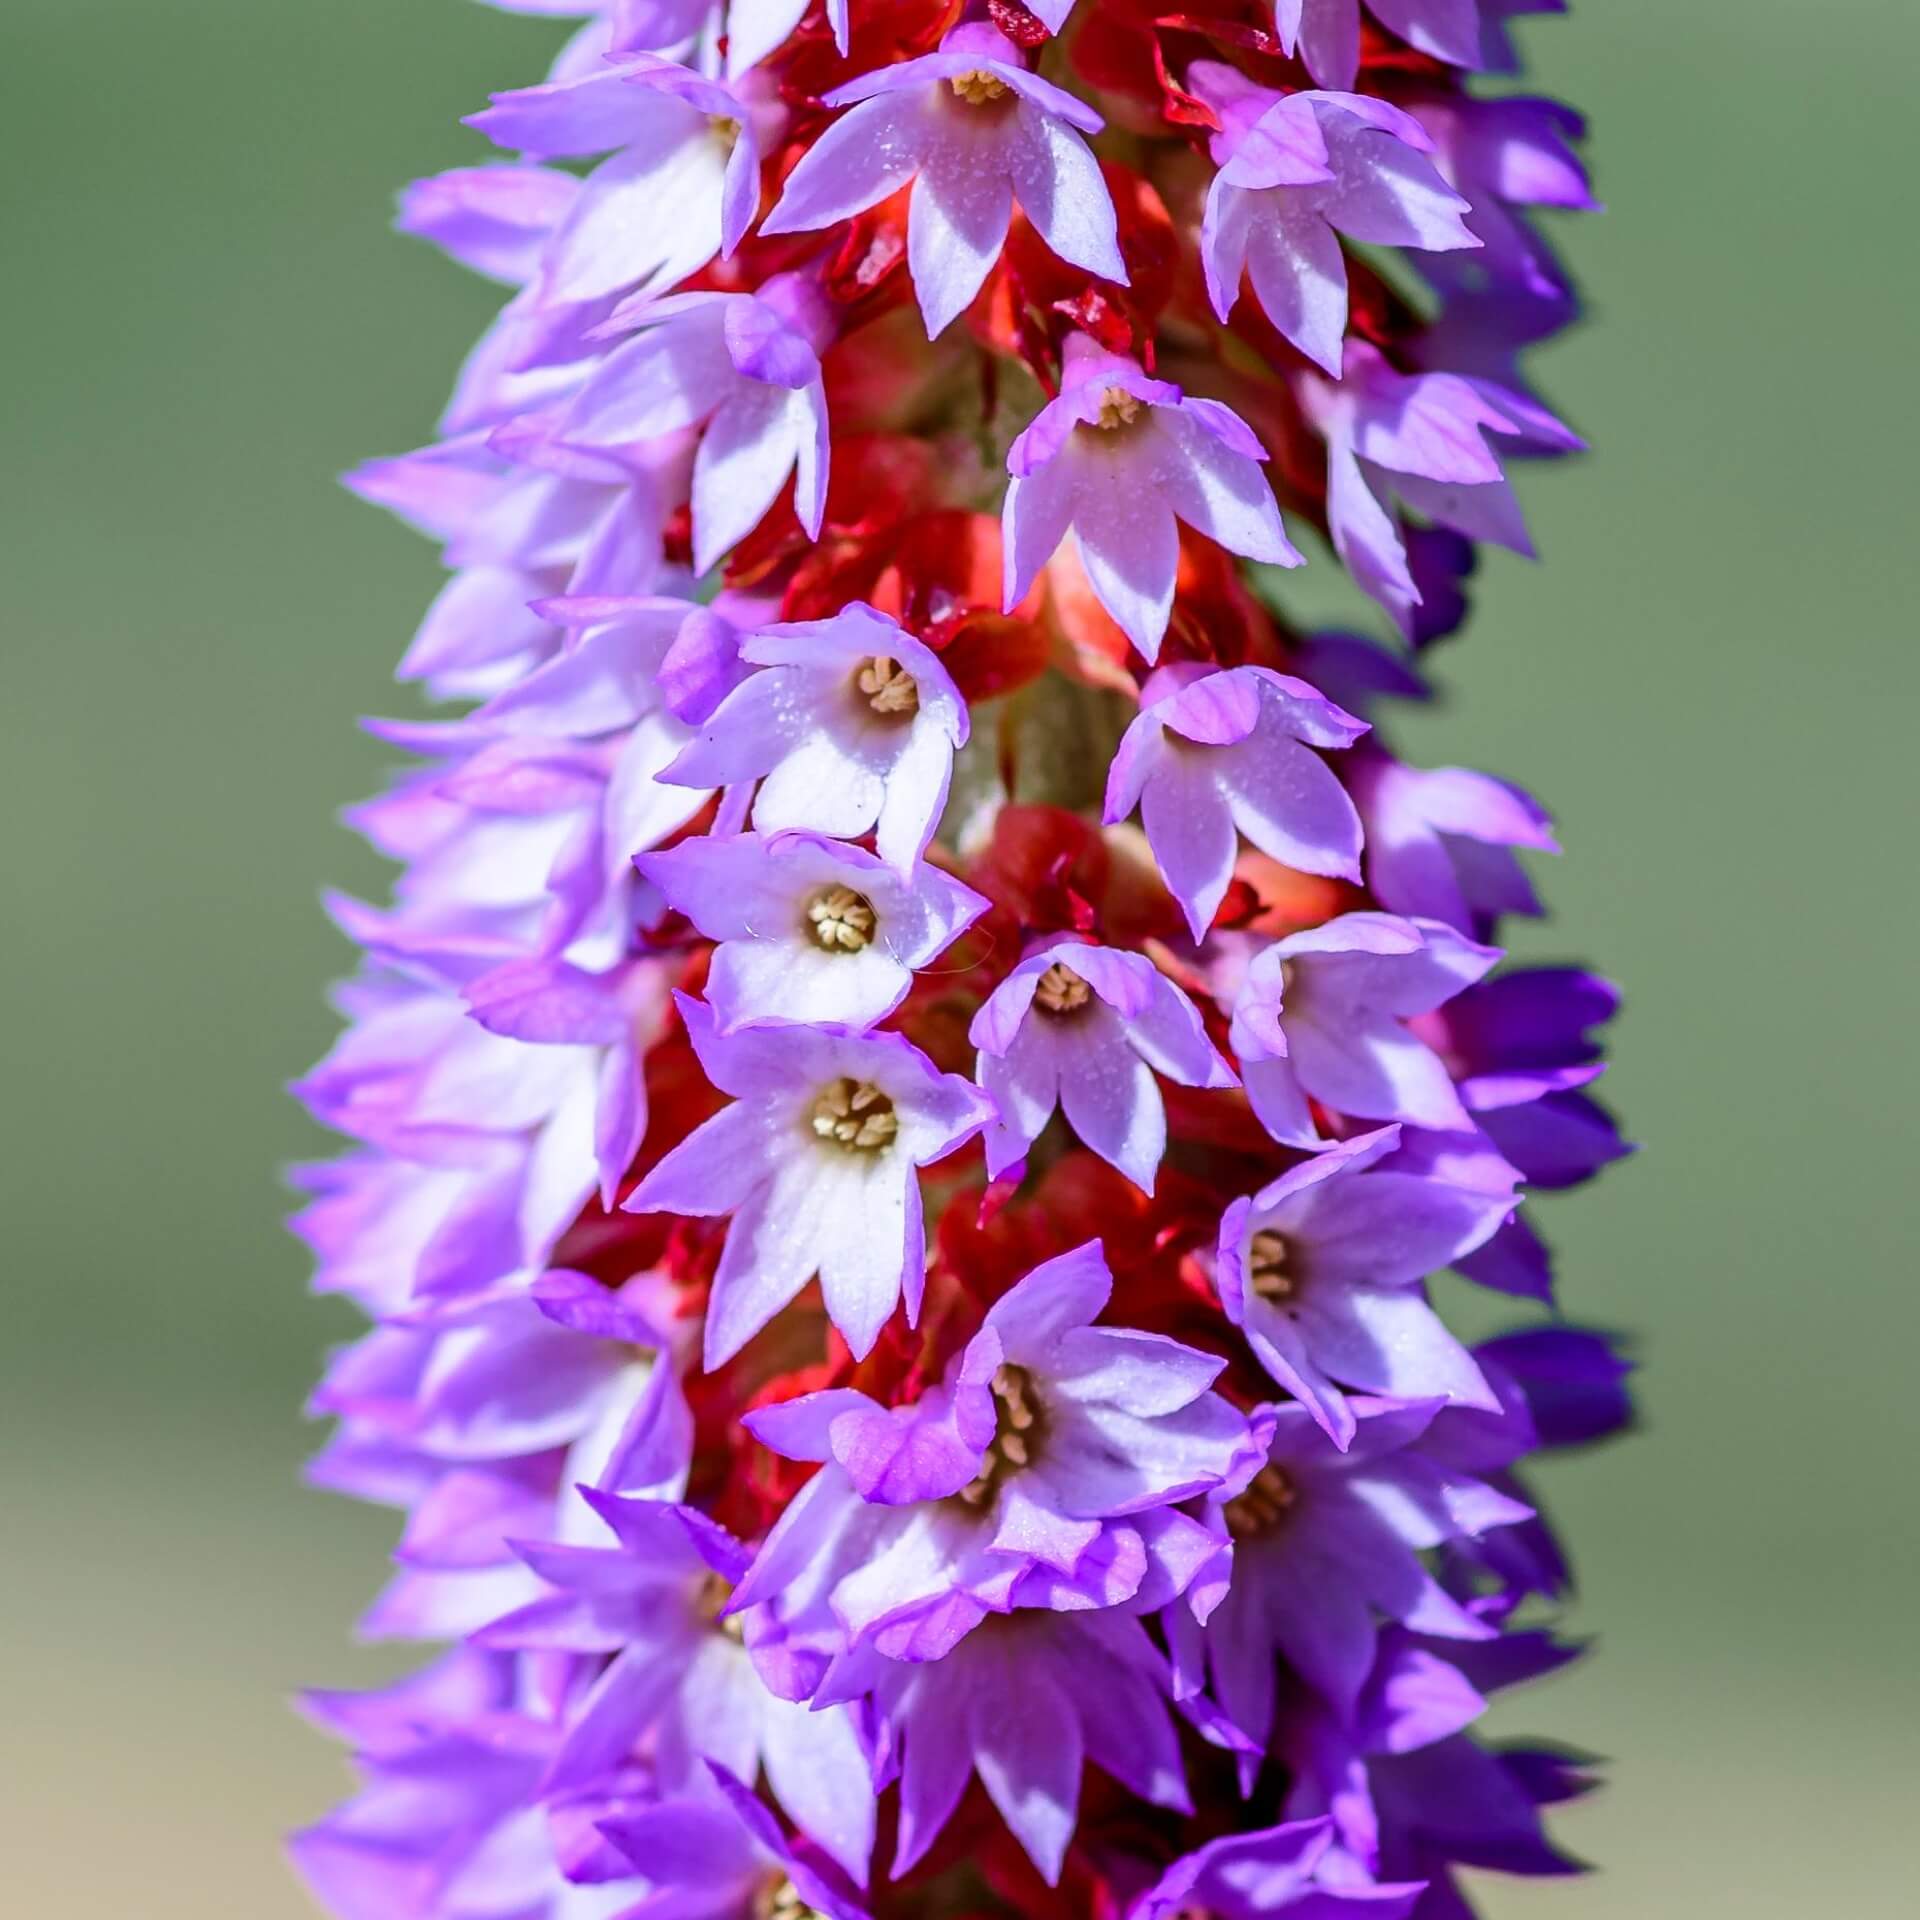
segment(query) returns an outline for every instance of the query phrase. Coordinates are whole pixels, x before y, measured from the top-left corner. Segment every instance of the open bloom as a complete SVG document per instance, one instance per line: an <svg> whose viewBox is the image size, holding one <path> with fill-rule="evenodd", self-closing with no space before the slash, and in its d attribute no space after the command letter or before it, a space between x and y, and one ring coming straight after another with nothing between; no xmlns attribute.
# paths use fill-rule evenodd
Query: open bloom
<svg viewBox="0 0 1920 1920"><path fill-rule="evenodd" d="M767 1023L835 1024L857 1030L871 1027L900 1005L918 968L928 965L989 906L984 898L937 868L923 867L910 883L863 847L804 832L692 838L665 852L640 856L638 868L715 946L705 993L725 1028Z"/></svg>
<svg viewBox="0 0 1920 1920"><path fill-rule="evenodd" d="M1478 245L1461 218L1470 204L1450 189L1426 156L1434 143L1417 118L1376 98L1350 93L1278 93L1250 85L1233 66L1202 61L1188 69L1188 85L1217 112L1224 124L1209 145L1218 170L1208 193L1200 252L1210 299L1224 321L1238 298L1243 272L1273 326L1313 361L1339 378L1347 317L1348 283L1340 233L1363 243L1442 251Z"/></svg>
<svg viewBox="0 0 1920 1920"><path fill-rule="evenodd" d="M1300 871L1358 879L1362 832L1359 817L1342 783L1311 749L1345 749L1366 727L1300 680L1257 666L1214 672L1187 666L1160 670L1142 687L1142 711L1127 729L1109 770L1103 816L1112 825L1139 808L1161 874L1182 908L1196 942L1204 936L1230 884L1240 834L1266 854Z"/></svg>
<svg viewBox="0 0 1920 1920"><path fill-rule="evenodd" d="M867 1353L904 1292L909 1318L917 1316L924 1277L925 1239L917 1169L954 1151L991 1118L991 1104L958 1075L942 1074L904 1038L827 1028L772 1028L723 1033L711 1008L680 994L677 1003L704 1072L736 1101L692 1133L655 1166L625 1203L629 1210L732 1216L706 1322L705 1353L710 1368L732 1356L817 1273L831 1317L857 1355Z"/></svg>
<svg viewBox="0 0 1920 1920"><path fill-rule="evenodd" d="M1514 493L1486 434L1514 436L1523 446L1563 451L1579 445L1578 439L1542 409L1485 381L1442 372L1401 374L1365 343L1348 341L1338 386L1304 375L1300 382L1303 407L1328 443L1328 519L1335 550L1360 584L1412 635L1423 598L1395 508L1403 506L1438 526L1530 556L1533 549Z"/></svg>
<svg viewBox="0 0 1920 1920"><path fill-rule="evenodd" d="M720 1609L751 1558L739 1542L694 1508L665 1500L588 1496L615 1538L616 1546L527 1544L521 1554L553 1590L495 1621L477 1637L483 1646L611 1656L572 1714L546 1780L549 1793L588 1788L649 1737L656 1775L668 1788L706 1788L708 1761L741 1778L755 1779L763 1765L781 1803L854 1879L864 1879L873 1838L874 1798L868 1766L844 1709L815 1714L772 1695L759 1680L744 1645L719 1619Z"/></svg>
<svg viewBox="0 0 1920 1920"><path fill-rule="evenodd" d="M766 626L740 643L740 659L761 669L730 693L660 778L692 788L760 778L751 818L762 832L805 827L842 838L874 831L880 856L903 874L912 873L931 839L948 794L954 752L968 737L968 707L935 653L875 608L855 601L831 619Z"/></svg>
<svg viewBox="0 0 1920 1920"><path fill-rule="evenodd" d="M704 574L757 524L792 476L795 512L810 535L818 535L825 504L829 461L827 410L819 357L831 337L832 323L826 299L806 275L778 275L752 294L687 293L649 301L633 313L643 330L602 362L577 396L559 431L568 441L606 450L692 428L701 430L691 481L694 569Z"/></svg>
<svg viewBox="0 0 1920 1920"><path fill-rule="evenodd" d="M738 245L754 216L758 191L760 122L768 117L727 86L653 55L640 52L579 77L503 94L468 122L503 146L540 159L611 153L591 174L548 247L538 290L544 301L585 302L644 285L666 289Z"/></svg>
<svg viewBox="0 0 1920 1920"><path fill-rule="evenodd" d="M1436 921L1411 921L1376 913L1355 913L1263 948L1247 968L1233 1006L1233 1041L1256 1112L1276 1138L1297 1146L1318 1141L1308 1099L1354 1118L1396 1121L1445 1131L1472 1125L1444 1062L1406 1023L1435 1009L1483 977L1501 956Z"/></svg>
<svg viewBox="0 0 1920 1920"><path fill-rule="evenodd" d="M762 230L770 235L820 228L848 219L912 182L907 249L928 336L937 335L972 302L1000 254L1015 201L1058 256L1107 280L1126 283L1111 199L1083 135L1098 132L1103 121L1078 99L1032 74L1007 36L983 21L954 27L937 51L847 83L825 95L827 105L853 109L822 135L795 170Z"/></svg>
<svg viewBox="0 0 1920 1920"><path fill-rule="evenodd" d="M873 1699L880 1721L880 1745L900 1783L900 1819L894 1867L896 1877L912 1870L956 1812L973 1772L1044 1879L1057 1885L1078 1812L1084 1767L1090 1762L1151 1805L1182 1812L1190 1810L1164 1660L1136 1619L1111 1611L1077 1614L1023 1613L990 1620L937 1663L876 1662Z"/></svg>
<svg viewBox="0 0 1920 1920"><path fill-rule="evenodd" d="M1356 1422L1339 1385L1401 1399L1438 1398L1497 1411L1499 1404L1480 1370L1423 1297L1418 1283L1486 1241L1512 1209L1508 1199L1417 1174L1373 1168L1398 1145L1399 1129L1389 1127L1330 1148L1226 1210L1219 1233L1215 1280L1223 1306L1274 1379L1308 1407L1338 1445L1351 1443Z"/></svg>
<svg viewBox="0 0 1920 1920"><path fill-rule="evenodd" d="M1262 1748L1273 1723L1279 1658L1338 1713L1350 1711L1373 1665L1376 1612L1428 1634L1470 1640L1492 1638L1496 1630L1448 1593L1423 1566L1418 1554L1448 1541L1526 1520L1532 1510L1421 1447L1440 1403L1360 1402L1355 1435L1343 1452L1303 1405L1289 1403L1263 1411L1258 1424L1268 1441L1265 1466L1236 1493L1212 1501L1233 1566L1230 1584L1202 1627L1184 1606L1165 1615L1178 1662L1193 1677L1204 1662L1216 1701L1239 1730Z"/></svg>
<svg viewBox="0 0 1920 1920"><path fill-rule="evenodd" d="M655 1915L666 1920L805 1920L867 1920L865 1908L842 1879L820 1861L816 1850L790 1838L738 1778L716 1766L712 1778L717 1789L614 1810L595 1823L626 1870L623 1885L601 1890L623 1896L593 1910L593 1920L626 1920L626 1916ZM633 1903L635 1875L647 1896ZM604 1862L593 1863L599 1873L610 1871Z"/></svg>
<svg viewBox="0 0 1920 1920"><path fill-rule="evenodd" d="M848 1662L866 1650L898 1660L940 1660L988 1615L1026 1607L1073 1612L1128 1603L1161 1606L1183 1590L1212 1550L1204 1528L1175 1510L1177 1503L1222 1484L1245 1448L1246 1421L1209 1388L1223 1363L1156 1334L1092 1325L1111 1297L1112 1279L1096 1242L1035 1268L992 1308L941 1384L911 1408L884 1409L854 1389L813 1394L749 1415L752 1432L782 1455L826 1463L780 1519L731 1604L742 1609L772 1602L784 1632L843 1665L788 1667L818 1699L838 1696Z"/></svg>
<svg viewBox="0 0 1920 1920"><path fill-rule="evenodd" d="M1023 1156L1059 1106L1082 1141L1149 1193L1166 1144L1165 1110L1154 1073L1191 1086L1224 1087L1236 1084L1232 1071L1211 1044L1193 1003L1144 956L1064 938L1034 951L1019 962L976 1014L969 1036L979 1051L977 1073L997 1112L987 1136L989 1170L996 1178Z"/></svg>
<svg viewBox="0 0 1920 1920"><path fill-rule="evenodd" d="M1005 606L1019 602L1070 530L1094 595L1150 663L1155 659L1170 616L1179 557L1178 521L1248 558L1292 568L1304 562L1286 536L1270 485L1260 469L1267 452L1243 419L1219 401L1189 396L1081 333L1073 333L1064 348L1061 390L1016 440L1008 455L1009 484L1004 511Z"/></svg>
<svg viewBox="0 0 1920 1920"><path fill-rule="evenodd" d="M1177 1920L1200 1911L1221 1920L1261 1920L1264 1915L1285 1915L1290 1920L1402 1920L1414 1910L1425 1884L1345 1884L1321 1876L1337 1841L1333 1821L1323 1818L1218 1838L1174 1863L1129 1912L1129 1920Z"/></svg>

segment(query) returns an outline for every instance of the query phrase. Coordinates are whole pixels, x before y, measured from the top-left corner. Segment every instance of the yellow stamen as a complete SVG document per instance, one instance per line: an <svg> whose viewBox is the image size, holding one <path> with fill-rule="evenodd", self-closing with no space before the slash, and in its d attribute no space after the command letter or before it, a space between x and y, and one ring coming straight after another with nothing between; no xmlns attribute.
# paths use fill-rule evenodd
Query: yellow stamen
<svg viewBox="0 0 1920 1920"><path fill-rule="evenodd" d="M1056 1017L1069 1015L1088 1005L1092 992L1084 979L1063 964L1056 962L1049 965L1036 986L1034 1004L1043 1011Z"/></svg>
<svg viewBox="0 0 1920 1920"><path fill-rule="evenodd" d="M871 943L877 924L877 916L866 898L845 885L834 885L816 891L806 903L805 914L813 940L821 948L830 952L859 952Z"/></svg>
<svg viewBox="0 0 1920 1920"><path fill-rule="evenodd" d="M1267 1464L1244 1492L1226 1504L1224 1516L1230 1535L1237 1540L1253 1538L1273 1530L1293 1506L1297 1496L1291 1481L1276 1465Z"/></svg>
<svg viewBox="0 0 1920 1920"><path fill-rule="evenodd" d="M1296 1290L1296 1279L1288 1272L1288 1246L1283 1236L1271 1230L1263 1230L1253 1235L1249 1247L1249 1273L1254 1293L1264 1300L1278 1302L1290 1298Z"/></svg>
<svg viewBox="0 0 1920 1920"><path fill-rule="evenodd" d="M996 1403L996 1433L987 1448L982 1468L977 1478L959 1493L958 1498L969 1507L980 1508L989 1504L1005 1471L1029 1466L1040 1438L1042 1410L1029 1373L1011 1363L1000 1365L992 1379L991 1390Z"/></svg>
<svg viewBox="0 0 1920 1920"><path fill-rule="evenodd" d="M1102 430L1111 431L1133 424L1141 413L1142 404L1138 398L1125 389L1116 385L1108 387L1102 395L1099 411L1094 424Z"/></svg>
<svg viewBox="0 0 1920 1920"><path fill-rule="evenodd" d="M954 94L967 105L978 106L993 103L1009 96L1012 90L1006 82L986 69L974 69L952 77L949 83Z"/></svg>
<svg viewBox="0 0 1920 1920"><path fill-rule="evenodd" d="M892 1101L874 1084L842 1076L822 1090L811 1108L811 1130L817 1138L849 1152L877 1153L889 1145L898 1133L898 1122Z"/></svg>
<svg viewBox="0 0 1920 1920"><path fill-rule="evenodd" d="M856 685L875 713L891 716L910 716L918 710L919 698L917 684L912 675L888 656L874 656L863 662L856 675Z"/></svg>

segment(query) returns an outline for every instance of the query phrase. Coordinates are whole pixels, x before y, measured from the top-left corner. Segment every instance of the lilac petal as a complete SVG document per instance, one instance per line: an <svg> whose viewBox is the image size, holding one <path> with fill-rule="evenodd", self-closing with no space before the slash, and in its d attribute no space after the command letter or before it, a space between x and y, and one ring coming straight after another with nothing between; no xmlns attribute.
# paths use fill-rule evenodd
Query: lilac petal
<svg viewBox="0 0 1920 1920"><path fill-rule="evenodd" d="M1162 496L1183 521L1223 546L1250 559L1292 568L1305 562L1287 539L1270 486L1258 462L1260 447L1236 417L1219 409L1241 431L1242 445L1222 443L1216 417L1202 413L1203 403L1191 400L1178 409L1155 409L1154 428L1178 449L1180 458L1167 462L1158 475Z"/></svg>
<svg viewBox="0 0 1920 1920"><path fill-rule="evenodd" d="M1320 1144L1305 1092L1292 1062L1286 1058L1249 1057L1241 1053L1241 1077L1254 1112L1268 1132L1280 1143L1311 1148Z"/></svg>
<svg viewBox="0 0 1920 1920"><path fill-rule="evenodd" d="M1025 1367L1050 1363L1054 1347L1069 1330L1091 1323L1105 1307L1112 1290L1112 1280L1100 1242L1094 1239L1033 1269L988 1310L984 1325L998 1336L1008 1361Z"/></svg>
<svg viewBox="0 0 1920 1920"><path fill-rule="evenodd" d="M850 218L889 197L917 173L926 132L924 103L911 96L886 96L857 105L818 137L786 180L781 199L760 226L763 234L773 235L824 228Z"/></svg>
<svg viewBox="0 0 1920 1920"><path fill-rule="evenodd" d="M1340 375L1348 310L1348 283L1344 254L1338 237L1316 209L1282 207L1283 193L1261 196L1267 202L1253 216L1247 251L1247 272L1263 311L1282 335L1336 379Z"/></svg>
<svg viewBox="0 0 1920 1920"><path fill-rule="evenodd" d="M775 1142L785 1137L780 1118L753 1100L740 1100L719 1112L670 1150L642 1180L623 1206L627 1212L667 1211L693 1217L708 1217L740 1209L765 1183Z"/></svg>
<svg viewBox="0 0 1920 1920"><path fill-rule="evenodd" d="M1049 1886L1057 1885L1077 1814L1083 1755L1081 1724L1070 1697L1052 1676L1037 1667L1015 1675L1005 1669L972 1695L968 1711L968 1732L976 1770L988 1795Z"/></svg>
<svg viewBox="0 0 1920 1920"><path fill-rule="evenodd" d="M1453 1403L1498 1412L1500 1404L1477 1365L1416 1290L1356 1286L1337 1293L1321 1292L1303 1303L1300 1320L1315 1360L1329 1373L1356 1389L1401 1398L1443 1397Z"/></svg>
<svg viewBox="0 0 1920 1920"><path fill-rule="evenodd" d="M974 299L999 255L1011 221L1012 189L1004 175L975 165L938 169L931 164L916 177L909 199L908 261L928 338L937 337Z"/></svg>
<svg viewBox="0 0 1920 1920"><path fill-rule="evenodd" d="M820 1268L827 1236L835 1230L833 1185L822 1178L817 1156L797 1156L780 1162L771 1181L757 1187L736 1207L713 1283L704 1336L704 1366L710 1371L726 1362L795 1297Z"/></svg>
<svg viewBox="0 0 1920 1920"><path fill-rule="evenodd" d="M1118 246L1116 214L1097 161L1079 132L1052 115L1023 102L1006 137L1004 155L1015 197L1029 220L1058 258L1116 284L1127 285L1127 271Z"/></svg>
<svg viewBox="0 0 1920 1920"><path fill-rule="evenodd" d="M1080 558L1097 599L1149 663L1155 660L1170 617L1179 551L1175 512L1160 490L1157 464L1142 472L1138 463L1122 457L1087 457L1081 479L1074 529Z"/></svg>
<svg viewBox="0 0 1920 1920"><path fill-rule="evenodd" d="M1081 1142L1150 1195L1167 1140L1164 1104L1150 1067L1126 1044L1125 1029L1105 1005L1094 1002L1075 1016L1074 1044L1060 1047L1059 1058L1061 1106Z"/></svg>
<svg viewBox="0 0 1920 1920"><path fill-rule="evenodd" d="M780 495L795 467L802 445L813 446L818 419L811 394L744 380L723 400L709 422L695 459L692 496L696 572L707 573L759 523Z"/></svg>

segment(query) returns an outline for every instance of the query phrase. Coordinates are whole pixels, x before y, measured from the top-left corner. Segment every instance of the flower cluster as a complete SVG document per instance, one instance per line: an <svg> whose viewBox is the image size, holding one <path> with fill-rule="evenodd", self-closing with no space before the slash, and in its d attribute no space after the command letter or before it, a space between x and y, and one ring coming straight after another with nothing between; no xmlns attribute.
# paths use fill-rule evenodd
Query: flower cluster
<svg viewBox="0 0 1920 1920"><path fill-rule="evenodd" d="M1571 112L1480 79L1512 68L1511 22L1558 0L684 0L495 0L576 26L548 75L472 116L502 156L410 188L401 224L510 290L425 450L363 467L351 484L440 542L450 576L401 665L441 716L376 727L413 765L352 821L402 872L390 903L330 902L365 963L339 997L346 1031L298 1091L350 1151L299 1173L319 1279L372 1322L326 1369L318 1482L404 1514L395 1572L363 1631L451 1647L398 1686L307 1702L356 1752L358 1793L294 1843L307 1882L342 1920L873 1920L1461 1916L1458 1867L1564 1873L1540 1812L1584 1783L1555 1752L1475 1739L1486 1698L1570 1657L1542 1622L1570 1575L1523 1479L1529 1458L1621 1427L1624 1365L1607 1338L1552 1319L1553 1261L1522 1194L1576 1184L1627 1150L1591 1092L1612 989L1574 969L1502 964L1501 923L1540 911L1520 856L1555 844L1530 796L1477 771L1406 765L1376 723L1388 703L1426 698L1421 651L1460 625L1479 541L1527 550L1511 471L1576 447L1517 365L1575 306L1534 210L1589 205ZM1350 571L1394 641L1299 631L1273 591L1308 550ZM1469 1346L1428 1292L1446 1268L1536 1321Z"/></svg>

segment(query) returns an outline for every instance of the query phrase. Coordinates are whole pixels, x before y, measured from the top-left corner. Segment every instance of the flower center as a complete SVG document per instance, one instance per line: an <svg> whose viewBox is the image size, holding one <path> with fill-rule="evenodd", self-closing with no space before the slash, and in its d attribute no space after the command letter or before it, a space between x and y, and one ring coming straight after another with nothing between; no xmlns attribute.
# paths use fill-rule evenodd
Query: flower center
<svg viewBox="0 0 1920 1920"><path fill-rule="evenodd" d="M1045 970L1035 989L1034 1004L1050 1016L1064 1017L1072 1014L1087 1006L1092 992L1083 978L1061 963L1054 962Z"/></svg>
<svg viewBox="0 0 1920 1920"><path fill-rule="evenodd" d="M874 1084L842 1076L818 1093L811 1110L811 1128L815 1136L848 1152L877 1153L892 1143L899 1129L893 1102Z"/></svg>
<svg viewBox="0 0 1920 1920"><path fill-rule="evenodd" d="M1288 1272L1288 1246L1283 1236L1271 1230L1263 1230L1253 1235L1249 1245L1249 1275L1254 1293L1265 1301L1278 1302L1290 1298L1297 1289L1297 1279Z"/></svg>
<svg viewBox="0 0 1920 1920"><path fill-rule="evenodd" d="M972 1508L988 1505L1007 1469L1022 1469L1031 1463L1040 1436L1041 1408L1028 1371L1012 1364L1002 1364L994 1374L990 1388L996 1404L996 1432L985 1453L982 1469L977 1477L957 1497Z"/></svg>
<svg viewBox="0 0 1920 1920"><path fill-rule="evenodd" d="M1004 99L1013 91L1005 81L986 69L974 69L952 77L949 83L954 95L970 106L982 106Z"/></svg>
<svg viewBox="0 0 1920 1920"><path fill-rule="evenodd" d="M877 917L869 901L850 887L833 885L817 890L806 903L805 916L813 941L827 952L859 952L871 943L877 923Z"/></svg>
<svg viewBox="0 0 1920 1920"><path fill-rule="evenodd" d="M1101 398L1098 414L1092 424L1104 431L1112 431L1133 424L1141 413L1142 403L1137 397L1122 387L1116 385L1107 387Z"/></svg>
<svg viewBox="0 0 1920 1920"><path fill-rule="evenodd" d="M698 1617L711 1629L738 1643L743 1641L743 1631L738 1617L719 1618L733 1591L732 1584L717 1572L710 1572L703 1580L695 1598L695 1610Z"/></svg>
<svg viewBox="0 0 1920 1920"><path fill-rule="evenodd" d="M914 677L889 656L872 656L861 665L855 677L856 686L874 712L890 716L910 716L919 709L919 691Z"/></svg>
<svg viewBox="0 0 1920 1920"><path fill-rule="evenodd" d="M716 114L708 117L709 129L724 150L730 153L742 132L742 122L736 117Z"/></svg>
<svg viewBox="0 0 1920 1920"><path fill-rule="evenodd" d="M770 1877L755 1898L751 1910L753 1920L821 1920L817 1910L808 1904L786 1875L777 1874Z"/></svg>
<svg viewBox="0 0 1920 1920"><path fill-rule="evenodd" d="M1250 1539L1272 1531L1294 1505L1297 1497L1294 1486L1281 1469L1270 1463L1262 1469L1244 1492L1227 1503L1223 1515L1230 1534L1236 1540Z"/></svg>

